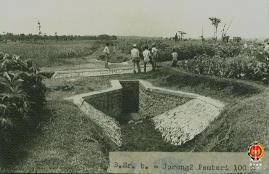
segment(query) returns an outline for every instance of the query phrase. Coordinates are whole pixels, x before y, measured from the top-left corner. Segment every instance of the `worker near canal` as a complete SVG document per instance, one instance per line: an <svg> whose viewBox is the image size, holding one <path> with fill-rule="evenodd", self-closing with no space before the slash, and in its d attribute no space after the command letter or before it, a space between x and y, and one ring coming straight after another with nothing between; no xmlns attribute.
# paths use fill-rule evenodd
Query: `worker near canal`
<svg viewBox="0 0 269 174"><path fill-rule="evenodd" d="M157 66L156 64L158 53L158 51L156 47L156 46L155 42L152 46L151 53L152 54L151 58L152 70L155 71Z"/></svg>
<svg viewBox="0 0 269 174"><path fill-rule="evenodd" d="M136 44L134 44L132 49L131 52L131 59L133 63L133 72L136 73L135 66L137 66L138 73L142 72L141 71L140 66L139 62L140 64L140 58L139 51Z"/></svg>
<svg viewBox="0 0 269 174"><path fill-rule="evenodd" d="M172 55L172 62L171 66L174 67L178 66L177 65L178 57L178 53L177 53L175 48L174 48L171 55Z"/></svg>
<svg viewBox="0 0 269 174"><path fill-rule="evenodd" d="M147 64L150 60L151 52L149 50L148 46L145 46L145 48L143 52L143 54L144 60L143 58L144 66L144 73L146 73L146 68Z"/></svg>
<svg viewBox="0 0 269 174"><path fill-rule="evenodd" d="M109 43L106 43L106 45L103 51L105 55L105 68L109 68L108 63L109 55L110 57Z"/></svg>

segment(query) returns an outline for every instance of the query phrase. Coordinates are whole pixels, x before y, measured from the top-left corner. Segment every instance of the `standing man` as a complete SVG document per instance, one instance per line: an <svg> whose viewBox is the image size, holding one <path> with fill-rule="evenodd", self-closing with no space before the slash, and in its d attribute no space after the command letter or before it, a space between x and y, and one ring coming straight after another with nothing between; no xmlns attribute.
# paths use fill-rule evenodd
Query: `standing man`
<svg viewBox="0 0 269 174"><path fill-rule="evenodd" d="M133 64L133 72L136 73L135 68L135 66L137 66L138 72L139 73L141 72L140 67L140 63L139 65L140 60L139 49L138 51L137 46L138 45L134 44L132 49L131 52L131 57Z"/></svg>
<svg viewBox="0 0 269 174"><path fill-rule="evenodd" d="M110 51L108 47L109 47L109 45L107 42L106 45L103 51L105 55L106 60L105 64L105 68L109 68L108 65L108 61L110 53Z"/></svg>
<svg viewBox="0 0 269 174"><path fill-rule="evenodd" d="M145 45L145 48L143 52L143 54L144 60L143 58L144 66L144 73L146 73L146 68L147 64L150 60L151 53L150 52L147 45L146 47Z"/></svg>
<svg viewBox="0 0 269 174"><path fill-rule="evenodd" d="M152 51L151 49L152 57L152 61L151 59L152 66L152 70L155 71L156 69L156 61L158 53L158 51L156 47L156 46L155 42L152 46Z"/></svg>
<svg viewBox="0 0 269 174"><path fill-rule="evenodd" d="M172 65L170 66L174 67L177 66L178 56L178 52L177 54L176 49L173 49L172 54Z"/></svg>

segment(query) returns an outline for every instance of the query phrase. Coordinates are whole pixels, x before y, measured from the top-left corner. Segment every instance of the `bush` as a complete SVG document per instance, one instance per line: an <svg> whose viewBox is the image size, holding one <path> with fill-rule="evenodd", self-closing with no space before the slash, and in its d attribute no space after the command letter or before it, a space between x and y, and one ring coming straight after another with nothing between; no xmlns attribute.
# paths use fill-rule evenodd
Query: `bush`
<svg viewBox="0 0 269 174"><path fill-rule="evenodd" d="M0 53L0 139L1 145L0 149L6 149L10 143L15 142L19 132L23 132L27 133L32 127L38 123L40 119L39 114L42 108L45 101L45 94L46 90L45 86L42 82L42 78L37 69L30 60L26 61L22 61L19 56L12 56L4 53Z"/></svg>
<svg viewBox="0 0 269 174"><path fill-rule="evenodd" d="M258 61L254 56L243 55L235 56L237 57L221 58L220 56L216 56L212 57L205 55L201 55L203 56L197 56L195 59L187 60L180 62L180 66L184 69L190 72L192 72L198 74L212 75L220 77L240 79L256 80L259 81L268 82L269 76L268 75L269 64L262 62Z"/></svg>
<svg viewBox="0 0 269 174"><path fill-rule="evenodd" d="M190 45L183 45L179 47L175 48L177 53L178 53L178 59L181 60L186 60L193 59L198 56L205 55L209 56L210 57L217 56L217 55L224 58L227 57L233 57L239 55L241 52L241 47L237 44L192 44ZM159 55L159 61L169 61L173 58L171 58L172 49L174 49L170 47L166 49L159 49L160 54Z"/></svg>

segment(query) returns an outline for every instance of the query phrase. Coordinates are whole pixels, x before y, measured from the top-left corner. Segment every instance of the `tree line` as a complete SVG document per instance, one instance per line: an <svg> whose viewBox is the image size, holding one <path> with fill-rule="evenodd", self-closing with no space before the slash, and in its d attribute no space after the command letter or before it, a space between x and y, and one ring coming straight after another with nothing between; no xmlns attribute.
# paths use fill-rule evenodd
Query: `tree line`
<svg viewBox="0 0 269 174"><path fill-rule="evenodd" d="M44 35L30 34L17 34L9 33L5 33L0 35L0 41L4 42L11 41L39 41L54 40L58 41L75 40L117 40L117 36L104 34L102 35L92 35L87 36L73 35L60 35L60 36L55 33L55 35L50 35L42 34Z"/></svg>

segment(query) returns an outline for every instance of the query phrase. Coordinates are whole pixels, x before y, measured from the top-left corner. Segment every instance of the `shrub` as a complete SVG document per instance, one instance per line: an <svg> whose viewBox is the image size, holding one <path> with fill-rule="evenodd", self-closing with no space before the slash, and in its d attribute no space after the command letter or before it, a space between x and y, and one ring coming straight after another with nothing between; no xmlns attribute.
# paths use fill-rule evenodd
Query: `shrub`
<svg viewBox="0 0 269 174"><path fill-rule="evenodd" d="M10 143L16 141L17 135L18 137L18 132L29 131L32 126L36 124L40 120L39 115L45 101L45 93L46 89L44 84L42 82L42 78L37 69L30 60L26 61L22 61L19 56L12 56L4 53L0 53L0 139L2 152Z"/></svg>
<svg viewBox="0 0 269 174"><path fill-rule="evenodd" d="M256 80L259 81L268 82L269 73L268 75L269 64L259 61L253 56L243 55L239 55L235 57L223 58L219 56L215 56L211 57L206 55L201 55L203 56L198 56L194 58L196 59L187 60L180 62L180 66L184 69L190 72L192 72L198 74L212 75L220 77L240 79Z"/></svg>

